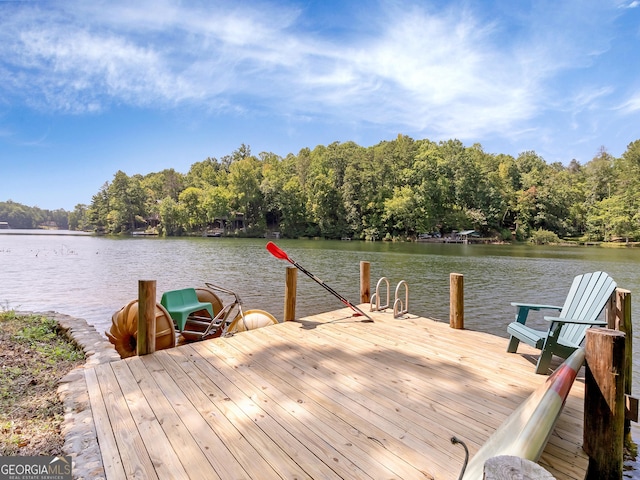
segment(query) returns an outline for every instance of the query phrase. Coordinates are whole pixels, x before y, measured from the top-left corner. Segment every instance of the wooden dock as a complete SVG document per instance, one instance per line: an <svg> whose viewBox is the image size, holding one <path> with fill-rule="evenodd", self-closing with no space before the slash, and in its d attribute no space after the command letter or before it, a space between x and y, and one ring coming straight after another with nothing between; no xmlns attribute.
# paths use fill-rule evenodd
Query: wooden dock
<svg viewBox="0 0 640 480"><path fill-rule="evenodd" d="M547 378L533 373L538 351L521 346L518 354L506 354L507 339L483 333L451 329L448 324L412 316L395 320L390 313L371 313L376 323L364 323L345 309L238 334L230 338L199 342L86 369L85 376L107 479L141 478L242 479L457 479L464 462L464 448L451 442L453 435L467 444L471 457L518 405ZM584 380L579 376L539 463L558 479L583 479L589 461L582 449Z"/></svg>

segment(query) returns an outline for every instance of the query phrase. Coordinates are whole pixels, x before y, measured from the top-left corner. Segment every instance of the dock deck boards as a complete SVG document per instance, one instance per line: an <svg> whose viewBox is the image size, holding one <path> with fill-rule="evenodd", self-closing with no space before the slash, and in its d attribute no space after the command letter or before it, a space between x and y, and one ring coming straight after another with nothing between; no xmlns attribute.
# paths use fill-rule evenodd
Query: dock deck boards
<svg viewBox="0 0 640 480"><path fill-rule="evenodd" d="M447 324L413 316L395 320L390 313L372 313L375 323L362 323L346 309L238 334L230 338L209 340L85 369L90 401L107 478L274 479L417 479L422 478L457 479L464 460L463 446L451 444L452 435L467 443L471 457L519 404L547 378L533 373L536 351L522 345L518 354L506 354L506 339L479 332L451 329ZM559 480L584 478L588 460L582 448L584 382L578 378L539 463Z"/></svg>

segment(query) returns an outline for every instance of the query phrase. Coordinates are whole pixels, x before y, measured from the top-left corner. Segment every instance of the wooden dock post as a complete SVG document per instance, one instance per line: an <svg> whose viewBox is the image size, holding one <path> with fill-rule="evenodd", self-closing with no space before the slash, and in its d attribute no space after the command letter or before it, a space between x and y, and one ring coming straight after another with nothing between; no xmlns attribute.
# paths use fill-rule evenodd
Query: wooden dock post
<svg viewBox="0 0 640 480"><path fill-rule="evenodd" d="M370 262L366 261L360 261L360 303L369 303L371 299L370 286Z"/></svg>
<svg viewBox="0 0 640 480"><path fill-rule="evenodd" d="M296 301L297 293L297 268L289 265L286 270L285 292L284 321L290 321L295 320Z"/></svg>
<svg viewBox="0 0 640 480"><path fill-rule="evenodd" d="M464 329L464 275L456 273L450 273L450 327L456 329Z"/></svg>
<svg viewBox="0 0 640 480"><path fill-rule="evenodd" d="M587 331L585 347L586 366L583 447L590 459L585 480L622 479L624 437L625 401L624 389L625 357L625 334L620 331L602 328L592 328Z"/></svg>
<svg viewBox="0 0 640 480"><path fill-rule="evenodd" d="M156 280L139 280L138 308L137 343L137 355L144 355L155 352L156 340L156 318L155 314L156 302Z"/></svg>
<svg viewBox="0 0 640 480"><path fill-rule="evenodd" d="M606 311L606 316L609 328L621 331L625 333L625 380L624 391L626 396L630 397L632 393L633 352L633 338L631 308L631 292L625 289L617 288L611 298ZM630 437L630 417L625 418L625 437ZM629 413L633 418L637 418L637 407Z"/></svg>

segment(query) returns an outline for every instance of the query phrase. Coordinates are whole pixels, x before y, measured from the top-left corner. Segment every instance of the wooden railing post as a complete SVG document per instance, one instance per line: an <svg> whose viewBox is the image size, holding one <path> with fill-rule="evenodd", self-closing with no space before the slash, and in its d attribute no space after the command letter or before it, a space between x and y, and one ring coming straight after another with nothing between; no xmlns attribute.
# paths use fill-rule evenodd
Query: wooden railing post
<svg viewBox="0 0 640 480"><path fill-rule="evenodd" d="M360 261L360 303L369 303L371 298L370 287L370 262L364 261Z"/></svg>
<svg viewBox="0 0 640 480"><path fill-rule="evenodd" d="M295 316L297 291L297 268L289 265L286 270L285 291L284 320L285 321L290 321L295 320Z"/></svg>
<svg viewBox="0 0 640 480"><path fill-rule="evenodd" d="M464 275L456 273L450 273L450 327L456 329L464 329Z"/></svg>
<svg viewBox="0 0 640 480"><path fill-rule="evenodd" d="M138 309L138 314L137 355L145 355L155 352L156 338L156 318L155 314L156 302L156 280L139 280Z"/></svg>
<svg viewBox="0 0 640 480"><path fill-rule="evenodd" d="M624 391L625 333L615 330L602 328L592 328L587 331L585 347L585 358L586 362L583 448L590 458L585 480L622 479L624 435L625 401Z"/></svg>

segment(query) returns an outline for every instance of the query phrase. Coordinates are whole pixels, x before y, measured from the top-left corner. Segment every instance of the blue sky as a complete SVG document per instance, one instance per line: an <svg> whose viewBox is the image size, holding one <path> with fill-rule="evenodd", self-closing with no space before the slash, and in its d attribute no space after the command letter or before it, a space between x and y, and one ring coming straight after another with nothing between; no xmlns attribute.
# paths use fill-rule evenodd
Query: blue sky
<svg viewBox="0 0 640 480"><path fill-rule="evenodd" d="M584 165L604 146L613 156L620 156L630 142L640 139L640 0L346 1L342 0L178 1L164 0L112 1L0 1L0 201L9 200L46 209L73 209L76 204L89 204L93 195L120 169L129 175L156 172L169 167L185 174L194 162L230 154L244 142L256 154L265 150L282 156L336 141L354 141L365 148L401 134L438 141L456 138L468 145L480 142L486 152L516 155L532 149L549 162L577 160Z"/></svg>

